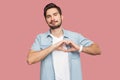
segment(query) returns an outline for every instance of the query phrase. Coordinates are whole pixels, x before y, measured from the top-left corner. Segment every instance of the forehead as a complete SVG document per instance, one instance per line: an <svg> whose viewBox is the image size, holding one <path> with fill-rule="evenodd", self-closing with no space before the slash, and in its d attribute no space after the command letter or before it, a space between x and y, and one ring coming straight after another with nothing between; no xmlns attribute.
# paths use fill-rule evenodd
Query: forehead
<svg viewBox="0 0 120 80"><path fill-rule="evenodd" d="M46 15L50 15L56 13L58 13L58 10L55 8L51 8L46 11Z"/></svg>

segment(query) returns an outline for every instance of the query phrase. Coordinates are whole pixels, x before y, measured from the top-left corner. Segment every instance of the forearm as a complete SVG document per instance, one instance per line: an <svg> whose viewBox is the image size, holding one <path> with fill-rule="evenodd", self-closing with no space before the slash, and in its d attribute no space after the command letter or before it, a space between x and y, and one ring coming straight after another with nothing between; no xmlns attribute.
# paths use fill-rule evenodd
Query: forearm
<svg viewBox="0 0 120 80"><path fill-rule="evenodd" d="M82 52L87 53L93 55L100 55L101 53L99 46L96 44L92 44L92 45L87 47L83 47L83 48Z"/></svg>
<svg viewBox="0 0 120 80"><path fill-rule="evenodd" d="M30 52L27 58L27 60L28 64L32 64L38 62L42 60L49 54L54 50L54 45L53 45L49 47L40 51L35 52L37 51L34 52Z"/></svg>

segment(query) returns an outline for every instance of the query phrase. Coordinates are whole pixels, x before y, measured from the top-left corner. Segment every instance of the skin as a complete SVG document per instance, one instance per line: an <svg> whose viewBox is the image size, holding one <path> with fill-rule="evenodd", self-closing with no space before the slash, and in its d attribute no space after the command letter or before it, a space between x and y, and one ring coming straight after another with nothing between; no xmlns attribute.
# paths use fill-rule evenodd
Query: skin
<svg viewBox="0 0 120 80"><path fill-rule="evenodd" d="M78 51L80 48L81 47L73 42L74 41L68 40L63 40L55 44L50 46L47 48L40 51L36 51L30 50L28 54L27 59L28 64L31 64L36 63L42 60L49 54L53 51L55 50L66 51L64 52ZM59 14L58 10L55 8L51 8L49 9L48 9L46 13L46 17L45 19L47 23L51 30L51 34L56 37L61 37L63 34L61 24L62 24L63 16ZM95 43L91 44L93 45L87 47L83 47L82 52L93 55L100 55L101 52L99 46ZM71 48L66 50L66 49L63 48L63 45L70 45L71 47Z"/></svg>
<svg viewBox="0 0 120 80"><path fill-rule="evenodd" d="M55 29L59 28L61 26L63 17L64 16L60 15L56 8L51 8L53 9L48 9L46 13L46 18L45 18L47 23L50 28L54 30Z"/></svg>

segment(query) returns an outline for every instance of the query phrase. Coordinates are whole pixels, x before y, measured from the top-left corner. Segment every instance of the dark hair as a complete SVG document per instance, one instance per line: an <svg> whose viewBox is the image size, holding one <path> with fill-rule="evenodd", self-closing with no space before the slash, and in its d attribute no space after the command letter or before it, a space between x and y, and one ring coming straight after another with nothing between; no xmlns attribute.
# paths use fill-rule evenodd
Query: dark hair
<svg viewBox="0 0 120 80"><path fill-rule="evenodd" d="M44 17L46 17L46 13L48 9L52 8L56 8L61 16L62 14L62 12L59 6L58 6L53 3L51 3L47 4L44 8Z"/></svg>

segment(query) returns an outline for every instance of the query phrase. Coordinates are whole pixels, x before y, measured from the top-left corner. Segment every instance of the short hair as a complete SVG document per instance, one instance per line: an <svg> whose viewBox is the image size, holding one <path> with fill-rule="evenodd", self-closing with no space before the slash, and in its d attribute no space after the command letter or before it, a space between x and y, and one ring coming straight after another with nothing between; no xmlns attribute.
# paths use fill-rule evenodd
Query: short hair
<svg viewBox="0 0 120 80"><path fill-rule="evenodd" d="M44 8L44 17L46 17L46 13L48 9L52 8L56 8L61 16L62 14L62 12L59 6L58 6L53 3L51 3L47 4Z"/></svg>

